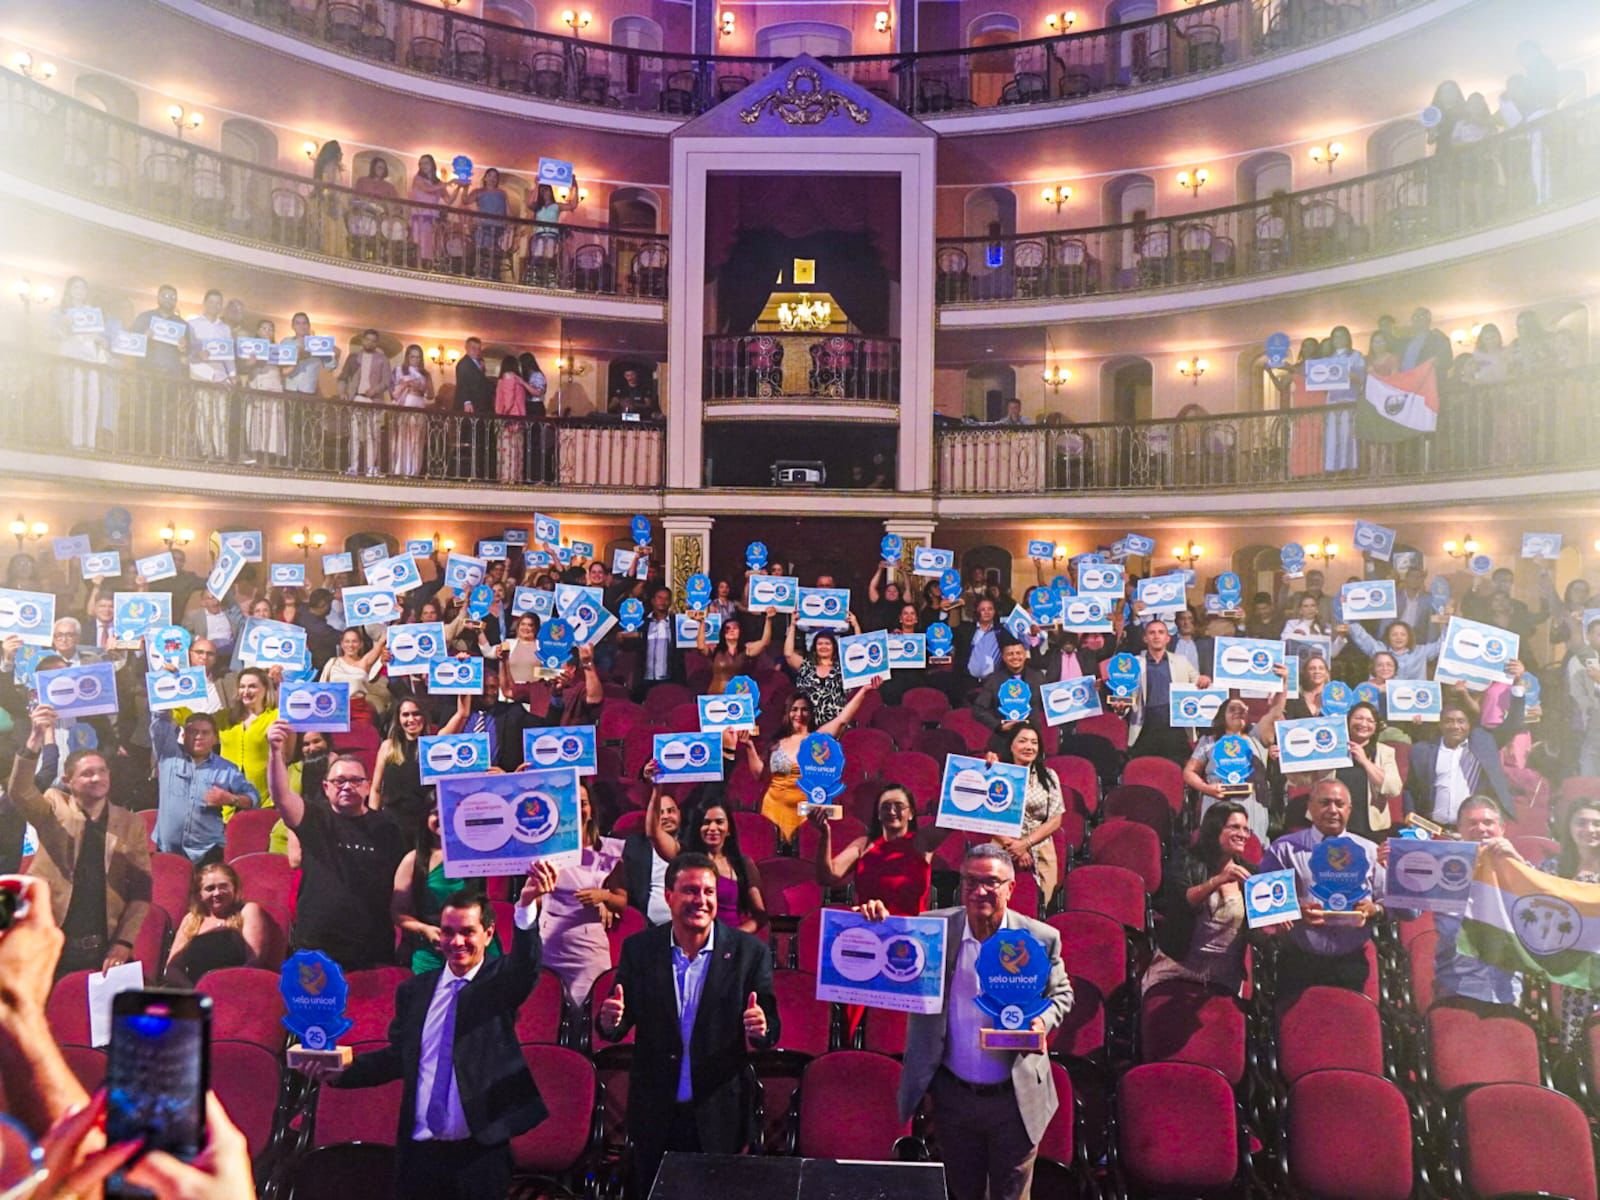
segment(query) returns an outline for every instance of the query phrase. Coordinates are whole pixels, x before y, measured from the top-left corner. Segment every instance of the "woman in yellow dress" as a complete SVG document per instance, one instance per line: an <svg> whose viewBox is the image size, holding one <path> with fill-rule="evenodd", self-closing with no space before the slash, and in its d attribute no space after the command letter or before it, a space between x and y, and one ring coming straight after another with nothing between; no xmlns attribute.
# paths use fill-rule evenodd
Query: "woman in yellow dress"
<svg viewBox="0 0 1600 1200"><path fill-rule="evenodd" d="M785 719L772 746L768 767L769 783L762 802L761 813L774 823L785 841L793 838L805 820L796 807L805 797L798 784L800 743L813 731L835 736L851 723L869 688L861 687L853 692L837 716L819 728L813 729L815 715L811 700L803 694L792 694L787 704ZM751 772L759 774L764 769L753 741L745 741ZM875 682L869 686L874 690L879 685Z"/></svg>

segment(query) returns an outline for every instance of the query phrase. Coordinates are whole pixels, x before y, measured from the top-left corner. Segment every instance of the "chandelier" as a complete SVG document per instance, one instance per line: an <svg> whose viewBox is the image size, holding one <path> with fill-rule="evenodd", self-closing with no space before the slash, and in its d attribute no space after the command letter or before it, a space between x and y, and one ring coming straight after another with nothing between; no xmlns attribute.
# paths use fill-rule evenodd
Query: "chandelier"
<svg viewBox="0 0 1600 1200"><path fill-rule="evenodd" d="M794 304L780 303L777 314L780 329L785 332L808 332L826 329L831 325L833 318L833 307L830 301L822 300L812 301L802 300Z"/></svg>

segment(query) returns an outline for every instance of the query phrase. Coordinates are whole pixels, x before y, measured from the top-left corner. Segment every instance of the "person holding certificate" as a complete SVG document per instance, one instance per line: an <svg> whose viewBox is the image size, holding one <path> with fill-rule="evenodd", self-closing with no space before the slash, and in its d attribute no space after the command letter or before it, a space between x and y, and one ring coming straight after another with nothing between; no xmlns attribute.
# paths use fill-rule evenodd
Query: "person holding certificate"
<svg viewBox="0 0 1600 1200"><path fill-rule="evenodd" d="M1202 815L1220 800L1233 799L1241 803L1250 815L1250 823L1260 837L1266 836L1268 817L1266 805L1261 798L1267 793L1259 786L1266 777L1269 757L1263 741L1263 723L1258 723L1254 730L1248 728L1248 705L1241 699L1231 695L1220 707L1210 729L1198 739L1183 771L1184 784L1199 794ZM1255 767L1252 773L1250 794L1242 794L1236 785L1226 784L1215 757L1218 743L1228 737L1240 738L1248 748ZM1273 696L1272 706L1263 720L1281 718L1287 690L1281 690Z"/></svg>
<svg viewBox="0 0 1600 1200"><path fill-rule="evenodd" d="M968 848L961 867L962 906L927 914L948 920L944 1012L910 1015L898 1101L901 1120L908 1121L926 1096L931 1096L949 1191L954 1200L1018 1200L1029 1193L1039 1143L1059 1103L1046 1053L985 1048L983 1034L998 1022L981 1005L986 984L979 968L980 950L1003 932L1029 935L1023 940L1041 948L1047 961L1016 964L1041 977L1042 991L1034 1001L1041 1011L1022 1030L1050 1035L1062 1023L1074 1000L1062 957L1060 933L1053 928L1008 909L1016 881L1012 858L996 844L982 844ZM881 901L873 900L860 909L869 920L882 920L891 914Z"/></svg>
<svg viewBox="0 0 1600 1200"><path fill-rule="evenodd" d="M1156 902L1161 918L1157 926L1158 951L1140 982L1142 992L1160 983L1178 980L1203 984L1237 996L1245 976L1246 914L1242 885L1253 873L1243 858L1251 833L1250 816L1243 805L1222 799L1206 808L1190 851L1164 869L1162 887Z"/></svg>

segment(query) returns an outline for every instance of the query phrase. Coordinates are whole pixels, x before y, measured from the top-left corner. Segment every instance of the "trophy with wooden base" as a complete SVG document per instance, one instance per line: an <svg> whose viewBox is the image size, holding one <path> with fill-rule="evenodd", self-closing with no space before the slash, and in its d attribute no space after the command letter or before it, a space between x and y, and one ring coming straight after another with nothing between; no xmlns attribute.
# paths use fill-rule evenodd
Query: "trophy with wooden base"
<svg viewBox="0 0 1600 1200"><path fill-rule="evenodd" d="M1217 784L1223 800L1231 800L1254 797L1255 792L1252 778L1255 762L1253 750L1249 742L1241 735L1229 734L1218 739L1212 751L1212 766L1218 777Z"/></svg>
<svg viewBox="0 0 1600 1200"><path fill-rule="evenodd" d="M980 1048L1043 1054L1047 1048L1047 1032L1032 1028L1032 1021L1050 1008L1050 1002L1045 995L1050 969L1048 948L1028 931L1002 928L982 943L975 963L981 989L974 1003L995 1025L980 1028Z"/></svg>
<svg viewBox="0 0 1600 1200"><path fill-rule="evenodd" d="M1312 878L1310 893L1320 906L1324 920L1362 924L1367 916L1355 908L1371 896L1370 865L1366 851L1354 840L1343 836L1325 839L1313 850L1310 863Z"/></svg>
<svg viewBox="0 0 1600 1200"><path fill-rule="evenodd" d="M353 1026L343 1014L348 1000L348 986L339 965L320 951L298 951L285 962L280 975L280 991L285 1004L284 1024L300 1041L286 1052L287 1066L309 1073L318 1069L342 1070L352 1059L351 1047L337 1045L337 1039Z"/></svg>

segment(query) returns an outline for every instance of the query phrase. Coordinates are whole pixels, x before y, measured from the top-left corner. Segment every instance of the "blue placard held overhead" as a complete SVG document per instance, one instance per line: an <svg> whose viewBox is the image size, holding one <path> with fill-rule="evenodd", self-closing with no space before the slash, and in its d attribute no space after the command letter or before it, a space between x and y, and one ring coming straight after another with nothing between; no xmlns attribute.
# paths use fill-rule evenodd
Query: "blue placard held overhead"
<svg viewBox="0 0 1600 1200"><path fill-rule="evenodd" d="M445 873L456 879L522 874L532 860L548 861L558 869L581 860L581 821L577 774L571 769L557 769L443 778L436 785Z"/></svg>
<svg viewBox="0 0 1600 1200"><path fill-rule="evenodd" d="M354 555L350 552L334 552L322 556L321 563L322 574L326 577L352 573L354 569Z"/></svg>
<svg viewBox="0 0 1600 1200"><path fill-rule="evenodd" d="M561 522L557 519L541 513L535 513L534 518L533 537L537 542L554 545L560 542L561 536Z"/></svg>
<svg viewBox="0 0 1600 1200"><path fill-rule="evenodd" d="M484 559L451 551L447 556L444 573L444 584L457 592L465 592L482 583L487 571L487 563Z"/></svg>
<svg viewBox="0 0 1600 1200"><path fill-rule="evenodd" d="M942 663L950 661L953 649L953 630L945 621L937 621L930 624L925 633L925 645L929 663Z"/></svg>
<svg viewBox="0 0 1600 1200"><path fill-rule="evenodd" d="M768 548L763 541L751 541L746 548L746 566L751 570L761 570L767 565L769 558Z"/></svg>
<svg viewBox="0 0 1600 1200"><path fill-rule="evenodd" d="M885 630L876 630L866 633L846 636L839 639L839 650L842 686L847 691L888 679L890 673L888 636Z"/></svg>
<svg viewBox="0 0 1600 1200"><path fill-rule="evenodd" d="M636 547L647 547L651 545L652 539L652 531L651 524L648 518L642 515L635 515L630 522L630 533Z"/></svg>
<svg viewBox="0 0 1600 1200"><path fill-rule="evenodd" d="M269 584L274 587L304 587L306 582L306 563L273 563L269 569Z"/></svg>
<svg viewBox="0 0 1600 1200"><path fill-rule="evenodd" d="M580 777L594 775L598 772L597 757L596 727L591 724L524 730L523 743L524 761L537 769L567 768L574 770Z"/></svg>
<svg viewBox="0 0 1600 1200"><path fill-rule="evenodd" d="M542 623L538 635L536 652L540 665L548 670L557 670L569 661L576 643L575 632L571 623L564 618L555 618Z"/></svg>
<svg viewBox="0 0 1600 1200"><path fill-rule="evenodd" d="M122 573L120 552L114 550L93 552L83 555L80 561L82 576L86 581L98 578L117 578Z"/></svg>
<svg viewBox="0 0 1600 1200"><path fill-rule="evenodd" d="M1217 595L1225 612L1239 611L1242 607L1242 580L1237 573L1229 571L1221 574L1216 578Z"/></svg>
<svg viewBox="0 0 1600 1200"><path fill-rule="evenodd" d="M790 576L757 575L748 577L748 608L754 613L763 613L769 609L776 613L796 613L800 591L798 578Z"/></svg>
<svg viewBox="0 0 1600 1200"><path fill-rule="evenodd" d="M1053 561L1056 550L1055 543L1045 540L1029 540L1027 550L1027 556L1031 559L1036 560Z"/></svg>
<svg viewBox="0 0 1600 1200"><path fill-rule="evenodd" d="M390 657L387 670L391 676L426 675L431 664L446 658L448 647L443 624L439 622L422 622L395 626L389 633L386 644Z"/></svg>
<svg viewBox="0 0 1600 1200"><path fill-rule="evenodd" d="M1286 774L1328 771L1351 765L1346 718L1342 716L1321 716L1312 718L1279 721L1276 726L1281 770Z"/></svg>
<svg viewBox="0 0 1600 1200"><path fill-rule="evenodd" d="M200 667L185 667L175 671L157 670L146 674L146 687L148 706L151 712L161 712L186 707L202 711L208 699L207 679L205 669Z"/></svg>
<svg viewBox="0 0 1600 1200"><path fill-rule="evenodd" d="M1137 691L1141 674L1141 664L1138 658L1131 654L1123 652L1112 657L1109 661L1107 673L1107 683L1113 697L1120 700L1131 700Z"/></svg>
<svg viewBox="0 0 1600 1200"><path fill-rule="evenodd" d="M1242 688L1250 691L1274 693L1283 689L1284 681L1275 670L1284 664L1284 644L1280 640L1219 637L1215 640L1214 653L1213 684L1217 686Z"/></svg>
<svg viewBox="0 0 1600 1200"><path fill-rule="evenodd" d="M846 759L842 745L830 734L815 732L803 738L797 750L798 778L797 783L809 804L816 805L829 804L844 791L843 775Z"/></svg>
<svg viewBox="0 0 1600 1200"><path fill-rule="evenodd" d="M1285 576L1289 578L1301 578L1304 573L1305 555L1304 548L1300 543L1291 542L1284 545L1280 551L1280 560Z"/></svg>
<svg viewBox="0 0 1600 1200"><path fill-rule="evenodd" d="M135 561L136 573L148 584L177 576L176 561L171 551L164 551Z"/></svg>
<svg viewBox="0 0 1600 1200"><path fill-rule="evenodd" d="M1061 597L1051 588L1037 586L1028 590L1026 597L1027 607L1037 622L1042 626L1055 624L1059 620L1061 612Z"/></svg>
<svg viewBox="0 0 1600 1200"><path fill-rule="evenodd" d="M427 691L432 695L463 695L474 696L480 694L484 687L484 660L476 655L463 658L447 658L429 663Z"/></svg>
<svg viewBox="0 0 1600 1200"><path fill-rule="evenodd" d="M165 592L114 593L113 632L119 642L140 643L148 629L169 626L172 622L172 594Z"/></svg>
<svg viewBox="0 0 1600 1200"><path fill-rule="evenodd" d="M417 758L421 782L427 784L449 776L469 775L487 772L492 765L489 738L486 732L425 736L419 739Z"/></svg>
<svg viewBox="0 0 1600 1200"><path fill-rule="evenodd" d="M48 670L35 670L34 685L40 704L51 706L60 717L84 717L117 713L118 703L114 663L105 661L80 666Z"/></svg>
<svg viewBox="0 0 1600 1200"><path fill-rule="evenodd" d="M913 555L913 575L920 577L933 578L937 579L944 571L954 566L954 551L929 547L915 547Z"/></svg>
<svg viewBox="0 0 1600 1200"><path fill-rule="evenodd" d="M1369 557L1383 561L1389 561L1393 553L1396 536L1395 530L1367 520L1356 520L1353 537L1355 548Z"/></svg>
<svg viewBox="0 0 1600 1200"><path fill-rule="evenodd" d="M531 613L545 620L554 614L554 593L547 590L538 588L519 586L514 589L511 606L511 615L515 617Z"/></svg>
<svg viewBox="0 0 1600 1200"><path fill-rule="evenodd" d="M705 573L696 572L688 577L685 583L685 603L689 610L697 612L704 612L709 604L711 593L711 581Z"/></svg>
<svg viewBox="0 0 1600 1200"><path fill-rule="evenodd" d="M297 682L284 684L279 693L279 712L282 719L296 732L347 732L350 728L350 683Z"/></svg>
<svg viewBox="0 0 1600 1200"><path fill-rule="evenodd" d="M1093 632L1109 633L1113 631L1112 607L1118 601L1104 596L1078 596L1063 597L1061 613L1061 624L1065 630L1082 634Z"/></svg>
<svg viewBox="0 0 1600 1200"><path fill-rule="evenodd" d="M1052 684L1043 684L1040 689L1045 725L1056 726L1103 713L1095 678L1087 676L1080 676Z"/></svg>
<svg viewBox="0 0 1600 1200"><path fill-rule="evenodd" d="M755 731L756 719L752 695L748 694L723 694L697 696L699 726L702 732L743 731Z"/></svg>
<svg viewBox="0 0 1600 1200"><path fill-rule="evenodd" d="M885 534L880 541L880 561L891 564L899 564L903 554L903 541L900 535L894 534Z"/></svg>
<svg viewBox="0 0 1600 1200"><path fill-rule="evenodd" d="M723 779L722 745L720 733L669 733L653 735L653 757L657 765L656 781L662 783L689 782L719 780Z"/></svg>
<svg viewBox="0 0 1600 1200"><path fill-rule="evenodd" d="M1170 723L1173 728L1189 728L1208 729L1213 723L1217 713L1228 698L1228 688L1202 688L1175 684L1170 689Z"/></svg>
<svg viewBox="0 0 1600 1200"><path fill-rule="evenodd" d="M810 588L800 587L796 611L796 623L798 627L841 630L849 628L850 594L849 589L829 588Z"/></svg>
<svg viewBox="0 0 1600 1200"><path fill-rule="evenodd" d="M1289 335L1283 332L1275 332L1267 337L1265 341L1265 362L1267 367L1274 368L1282 368L1289 363L1291 348L1291 341Z"/></svg>

